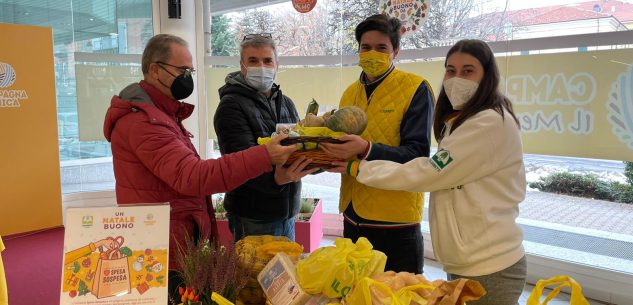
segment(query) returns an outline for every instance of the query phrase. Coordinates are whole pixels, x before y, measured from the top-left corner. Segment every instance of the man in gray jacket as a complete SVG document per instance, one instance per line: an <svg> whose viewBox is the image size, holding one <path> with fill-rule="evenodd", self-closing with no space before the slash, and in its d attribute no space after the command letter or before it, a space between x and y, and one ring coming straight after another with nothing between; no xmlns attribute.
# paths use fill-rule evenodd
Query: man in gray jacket
<svg viewBox="0 0 633 305"><path fill-rule="evenodd" d="M240 46L240 70L227 75L225 85L219 89L221 100L214 118L214 125L221 153L226 154L244 150L257 145L257 137L269 137L276 129L278 123L298 123L299 116L291 99L281 93L280 86L274 83L278 68L276 46L270 34L250 34L245 36ZM267 173L249 181L242 186L226 194L224 203L227 213L230 228L236 241L248 235L263 235L286 236L294 241L294 221L300 207L301 187L300 178L319 169L304 170L311 160L300 158L288 167L276 166L272 173Z"/></svg>

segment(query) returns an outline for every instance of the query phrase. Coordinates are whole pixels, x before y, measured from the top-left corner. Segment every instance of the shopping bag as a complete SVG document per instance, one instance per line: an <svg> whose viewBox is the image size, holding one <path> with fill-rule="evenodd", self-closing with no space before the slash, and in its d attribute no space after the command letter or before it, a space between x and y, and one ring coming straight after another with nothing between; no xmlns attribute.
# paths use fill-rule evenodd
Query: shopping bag
<svg viewBox="0 0 633 305"><path fill-rule="evenodd" d="M233 305L235 304L231 302L222 296L215 292L212 292L212 301L219 305Z"/></svg>
<svg viewBox="0 0 633 305"><path fill-rule="evenodd" d="M383 272L386 262L386 255L379 251L374 250L370 242L366 238L362 237L354 244L350 239L338 238L335 241L335 246L319 248L307 258L299 262L296 267L298 280L302 289L309 294L317 294L322 293L329 298L340 298L348 293L351 289L360 279L374 275Z"/></svg>
<svg viewBox="0 0 633 305"><path fill-rule="evenodd" d="M434 289L435 287L424 284L418 284L404 287L395 292L386 284L367 277L362 279L357 283L352 291L347 295L345 304L350 305L426 305L428 301L414 291L418 289Z"/></svg>
<svg viewBox="0 0 633 305"><path fill-rule="evenodd" d="M96 276L93 283L91 292L99 299L102 298L127 294L131 292L131 285L128 258L121 254L119 250L124 241L123 237L119 236L114 239L113 247L103 254L98 261L96 270L95 272Z"/></svg>
<svg viewBox="0 0 633 305"><path fill-rule="evenodd" d="M436 287L424 284L417 284L415 285L407 286L401 289L395 293L396 299L403 305L416 304L425 305L429 302L418 293L416 291L421 288L427 290L431 290Z"/></svg>
<svg viewBox="0 0 633 305"><path fill-rule="evenodd" d="M535 287L529 297L526 305L546 305L551 300L556 297L562 288L567 287L571 287L571 294L570 305L590 305L582 293L582 289L579 283L578 283L572 278L568 276L555 276L546 280L540 280L536 283ZM544 288L551 285L557 285L547 296L545 300L541 303L540 301Z"/></svg>
<svg viewBox="0 0 633 305"><path fill-rule="evenodd" d="M428 305L462 305L469 301L477 300L486 294L485 288L478 281L462 278L451 281L442 281L428 297Z"/></svg>

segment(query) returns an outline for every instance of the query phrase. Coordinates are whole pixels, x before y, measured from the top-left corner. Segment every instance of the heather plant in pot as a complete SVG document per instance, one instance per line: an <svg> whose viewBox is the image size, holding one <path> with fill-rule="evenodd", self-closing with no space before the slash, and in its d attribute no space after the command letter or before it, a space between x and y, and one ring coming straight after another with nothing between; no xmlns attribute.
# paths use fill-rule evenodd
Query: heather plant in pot
<svg viewBox="0 0 633 305"><path fill-rule="evenodd" d="M176 301L186 305L200 304L205 305L217 304L211 299L213 291L232 302L235 303L240 290L244 288L246 284L249 266L239 264L237 255L232 249L228 249L217 242L212 240L204 240L196 242L191 238L186 237L184 245L178 248L176 258L177 263L181 268L180 275L183 281L184 286L179 288L181 299Z"/></svg>

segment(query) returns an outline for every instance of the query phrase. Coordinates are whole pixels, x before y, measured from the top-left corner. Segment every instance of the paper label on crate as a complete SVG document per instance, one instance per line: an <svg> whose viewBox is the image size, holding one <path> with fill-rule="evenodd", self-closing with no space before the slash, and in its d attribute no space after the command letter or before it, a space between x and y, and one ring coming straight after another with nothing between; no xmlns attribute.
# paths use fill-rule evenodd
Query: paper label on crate
<svg viewBox="0 0 633 305"><path fill-rule="evenodd" d="M66 214L64 245L64 257L60 301L62 305L96 304L103 305L114 304L118 305L131 304L164 304L168 302L167 283L169 232L169 204L154 205L84 208L68 208Z"/></svg>
<svg viewBox="0 0 633 305"><path fill-rule="evenodd" d="M268 274L262 280L263 286L268 296L272 298L273 304L288 304L297 297L300 292L297 285L292 281L289 274L285 270L281 262L282 261L277 261L270 270Z"/></svg>
<svg viewBox="0 0 633 305"><path fill-rule="evenodd" d="M275 256L262 272L259 277L259 281L267 296L273 305L288 304L302 304L310 297L306 293L302 291L298 283L291 273L294 267L287 257L282 255L284 253L280 253Z"/></svg>

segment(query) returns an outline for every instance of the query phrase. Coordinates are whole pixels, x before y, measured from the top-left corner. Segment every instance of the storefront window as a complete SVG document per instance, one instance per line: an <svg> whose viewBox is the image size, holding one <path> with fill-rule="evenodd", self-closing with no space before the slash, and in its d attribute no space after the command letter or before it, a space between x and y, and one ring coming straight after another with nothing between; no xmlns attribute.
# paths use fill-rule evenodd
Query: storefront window
<svg viewBox="0 0 633 305"><path fill-rule="evenodd" d="M431 2L427 18L422 27L403 37L397 63L399 68L422 75L430 81L432 86L439 90L443 73L443 56L454 42L466 38L475 38L489 41L498 56L502 75L531 73L541 75L549 73L535 70L539 66L548 66L549 59L542 57L524 57L528 55L559 53L564 58L581 61L584 52L632 47L630 42L615 45L607 43L593 44L597 36L588 41L578 38L564 46L546 38L585 34L621 32L633 27L633 18L628 14L633 4L617 1L554 1L527 4L520 1L487 1L460 0L445 2ZM239 69L239 43L244 34L270 32L277 43L280 67L277 79L284 93L293 99L300 113L305 113L306 104L314 98L322 105L336 107L343 91L357 77L360 70L357 66L357 45L354 35L354 27L367 16L379 12L379 1L350 0L346 1L322 0L311 12L303 14L295 11L290 2L274 3L260 1L260 6L244 10L239 8L211 16L210 54L207 58L207 75L209 122L213 122L213 115L219 101L217 90L222 85L226 74ZM528 113L534 112L522 98L515 95L516 77L511 77L506 84L506 77L502 85L516 102L523 119L524 138L534 149L527 148L526 152L542 154L562 154L551 150L539 148L530 135L534 127ZM610 156L570 150L566 155L591 158L618 159L615 155ZM326 203L326 210L336 212L336 200ZM214 138L213 124L209 124L209 137ZM525 39L536 39L526 48ZM526 71L519 70L520 64L531 68ZM330 193L337 193L337 185L334 186Z"/></svg>
<svg viewBox="0 0 633 305"><path fill-rule="evenodd" d="M428 18L421 28L403 37L396 64L398 68L424 76L438 93L443 75L444 56L450 47L459 39L472 38L488 41L496 54L502 78L502 89L513 101L521 123L529 179L536 181L554 163L558 170L578 171L582 165L569 165L574 162L594 164L579 171L593 173L615 181L625 182L622 162L631 156L633 130L625 134L624 101L616 90L618 79L630 79L633 42L630 32L633 27L633 4L626 1L563 1L486 1L460 0L456 1L431 1ZM307 103L314 98L322 105L336 107L343 92L359 75L361 69L357 65L357 45L354 35L354 27L366 17L379 12L379 1L349 0L344 1L320 0L311 12L304 14L295 11L290 2L274 3L261 0L259 6L212 13L211 50L206 59L209 136L214 141L213 116L219 102L217 89L223 85L227 73L239 70L239 43L245 34L271 32L278 45L280 69L276 80L286 95L293 99L300 114L305 114ZM610 256L615 259L596 259L600 268L633 272L618 253L606 254L609 247L619 247L627 242L602 241L602 250L565 246L557 238L582 238L586 228L600 230L600 224L566 232L564 228L576 226L574 221L560 227L554 220L561 217L551 217L551 223L543 219L533 222L520 220L526 233L526 244L530 251L541 251L535 244L563 247L563 251L579 257L578 253L589 253L587 257ZM323 173L303 178L304 196L324 198L324 213L338 214L340 175ZM609 174L598 171L611 167Z"/></svg>
<svg viewBox="0 0 633 305"><path fill-rule="evenodd" d="M113 180L110 145L96 131L102 129L102 109L96 110L95 105L109 105L109 99L98 100L102 95L111 96L123 88L116 84L128 79L121 79L131 75L137 80L140 78L139 65L118 62L118 58L124 55L141 54L146 43L153 34L151 0L55 1L31 0L0 0L0 22L47 27L51 27L53 31L56 88L57 94L59 152L60 152L62 187L64 193L109 189L113 189ZM108 78L111 84L110 88L103 88L99 82L94 82L98 78ZM118 74L109 72L105 67L115 67L128 70ZM91 119L100 115L100 120Z"/></svg>
<svg viewBox="0 0 633 305"><path fill-rule="evenodd" d="M626 0L558 0L544 1L498 0L490 1L458 0L454 1L431 1L427 18L419 28L403 37L396 63L398 68L425 76L437 92L440 88L445 54L456 41L467 37L488 41L496 53L502 78L502 89L513 101L521 123L529 179L538 179L543 162L562 164L563 169L575 170L571 157L586 158L580 171L593 172L612 166L613 171L600 177L625 182L621 161L631 155L633 128L630 94L620 88L632 79L633 4ZM57 95L59 145L63 193L114 189L110 146L101 136L103 115L111 97L128 84L141 79L140 55L153 32L152 0L57 1L29 0L0 0L0 22L52 27L54 36L55 72ZM286 95L293 99L300 114L305 114L307 105L314 97L323 109L336 107L343 92L359 75L357 45L354 35L354 27L366 17L379 12L380 0L319 0L315 8L308 13L298 13L289 1L221 1L209 0L212 15L206 17L211 29L204 29L206 94L209 141L214 142L216 137L212 122L219 100L218 91L228 73L239 70L239 43L245 34L271 32L278 45L280 69L276 80ZM338 214L339 174L322 173L304 178L304 196L323 198L325 213ZM632 272L611 264L633 259L629 254L600 253L603 268ZM526 241L536 243L536 236L549 234L550 225L525 224ZM597 245L605 240L594 240L582 243L582 236L567 234L564 239L581 238L567 249L573 253L594 253L577 245ZM592 230L607 230L610 219L617 219L619 215L608 215L602 223L593 224ZM605 243L617 248L631 245L631 238L627 242ZM564 156L554 161L542 161L552 156ZM553 239L542 243L564 244ZM542 222L557 218L546 215ZM210 156L219 156L217 149Z"/></svg>

